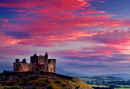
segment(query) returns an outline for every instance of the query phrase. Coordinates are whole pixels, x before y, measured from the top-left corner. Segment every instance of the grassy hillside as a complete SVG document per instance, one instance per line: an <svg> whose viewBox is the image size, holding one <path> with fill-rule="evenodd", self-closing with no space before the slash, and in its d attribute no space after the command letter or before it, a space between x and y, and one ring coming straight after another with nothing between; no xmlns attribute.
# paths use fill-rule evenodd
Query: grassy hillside
<svg viewBox="0 0 130 89"><path fill-rule="evenodd" d="M27 88L30 89L94 89L92 88L88 85L82 82L78 81L74 81L67 79L57 78L57 80L53 79L52 77L48 78L42 77L31 77L29 78L22 78L18 80L5 80L0 82L0 84L4 85L5 86L1 86L0 89L17 89L16 87L14 88L13 87L11 88L11 86L15 86L20 87L19 89L22 88L27 89Z"/></svg>

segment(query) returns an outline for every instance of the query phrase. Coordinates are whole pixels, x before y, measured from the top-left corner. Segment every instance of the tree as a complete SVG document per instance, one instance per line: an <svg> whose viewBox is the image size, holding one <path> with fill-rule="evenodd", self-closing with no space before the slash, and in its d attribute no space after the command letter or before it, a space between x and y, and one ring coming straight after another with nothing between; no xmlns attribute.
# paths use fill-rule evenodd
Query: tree
<svg viewBox="0 0 130 89"><path fill-rule="evenodd" d="M49 89L53 89L53 87L54 86L50 85L46 88Z"/></svg>

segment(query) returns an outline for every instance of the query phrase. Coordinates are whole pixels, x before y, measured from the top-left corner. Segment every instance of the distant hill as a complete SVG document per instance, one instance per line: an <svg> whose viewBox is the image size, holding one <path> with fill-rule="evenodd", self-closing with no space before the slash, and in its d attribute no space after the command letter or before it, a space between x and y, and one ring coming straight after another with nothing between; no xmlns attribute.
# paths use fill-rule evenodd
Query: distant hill
<svg viewBox="0 0 130 89"><path fill-rule="evenodd" d="M130 74L126 73L119 73L115 74L111 74L101 75L104 76L110 76L122 78L126 79L130 79Z"/></svg>
<svg viewBox="0 0 130 89"><path fill-rule="evenodd" d="M69 72L59 68L56 68L56 73L69 76L74 77L86 77L88 75L75 73L73 72Z"/></svg>

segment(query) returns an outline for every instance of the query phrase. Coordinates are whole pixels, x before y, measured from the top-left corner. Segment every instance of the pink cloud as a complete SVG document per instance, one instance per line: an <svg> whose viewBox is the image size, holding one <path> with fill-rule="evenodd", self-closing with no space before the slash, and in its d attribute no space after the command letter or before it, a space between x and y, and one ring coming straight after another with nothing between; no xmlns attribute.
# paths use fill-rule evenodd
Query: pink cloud
<svg viewBox="0 0 130 89"><path fill-rule="evenodd" d="M91 39L93 41L98 41L102 36L104 42L100 42L108 46L111 46L108 44L120 44L121 42L125 42L125 38L121 40L122 39L111 39L114 37L118 38L118 37L123 34L117 33L116 35L116 32L110 29L112 29L129 26L129 22L128 20L120 19L116 18L116 19L111 18L116 15L110 14L106 13L108 12L93 9L90 2L82 0L70 0L72 1L66 0L53 1L51 0L45 1L39 0L36 2L35 0L29 1L31 0L27 0L25 1L19 1L8 3L0 3L0 6L12 8L13 7L20 7L16 10L9 10L11 11L20 12L20 13L15 15L16 17L12 19L6 20L8 19L0 19L5 22L7 22L1 25L3 30L4 28L7 32L14 31L23 31L30 34L30 38L22 39L16 39L10 36L6 37L8 40L4 43L7 44L11 44L34 45L44 46L48 47L52 47L54 43L66 43L71 41L75 41L79 40L84 41L87 37L87 40ZM103 53L107 53L111 54L115 51L110 50L104 51L106 50L101 50L101 52L99 52L99 54L103 52ZM95 31L92 30L84 27L95 27ZM89 7L89 10L84 11L83 6L84 8ZM100 28L101 26L101 32L96 31L96 29ZM3 31L3 37L6 36L5 31ZM13 23L8 22L9 20L13 21L17 21ZM108 30L102 31L106 28L112 31L106 31ZM85 15L86 13L89 14L95 14L93 15ZM81 9L82 11L80 12L76 12ZM78 13L80 15L75 14L74 12ZM100 38L96 40L97 39L93 37L95 37ZM83 53L87 56L89 54ZM104 1L99 1L102 2ZM82 28L84 29L79 29Z"/></svg>
<svg viewBox="0 0 130 89"><path fill-rule="evenodd" d="M100 11L89 9L91 10L83 11L79 14L101 14L106 12L104 11Z"/></svg>
<svg viewBox="0 0 130 89"><path fill-rule="evenodd" d="M24 0L22 1L14 1L16 2L12 1L11 1L7 3L0 3L0 6L7 7L22 7L26 8L29 7L33 7L42 5L55 8L59 8L60 10L60 8L66 10L74 10L80 7L85 6L87 7L91 5L89 2L82 0L59 0L55 1L51 0L46 1L40 0Z"/></svg>
<svg viewBox="0 0 130 89"><path fill-rule="evenodd" d="M105 1L104 1L100 1L98 2L105 3Z"/></svg>
<svg viewBox="0 0 130 89"><path fill-rule="evenodd" d="M9 21L9 19L0 18L1 21L5 22L5 23Z"/></svg>

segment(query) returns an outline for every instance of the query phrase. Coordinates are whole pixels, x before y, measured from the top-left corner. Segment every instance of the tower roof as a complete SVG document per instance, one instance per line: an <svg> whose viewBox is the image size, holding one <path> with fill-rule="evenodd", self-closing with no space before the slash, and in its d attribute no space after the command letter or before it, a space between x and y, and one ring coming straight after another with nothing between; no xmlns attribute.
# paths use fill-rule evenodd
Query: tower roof
<svg viewBox="0 0 130 89"><path fill-rule="evenodd" d="M49 57L48 56L48 53L46 51L45 56Z"/></svg>
<svg viewBox="0 0 130 89"><path fill-rule="evenodd" d="M22 62L22 63L26 63L26 59L24 58Z"/></svg>
<svg viewBox="0 0 130 89"><path fill-rule="evenodd" d="M37 58L37 54L36 53L32 56L36 56Z"/></svg>
<svg viewBox="0 0 130 89"><path fill-rule="evenodd" d="M46 51L45 55L45 59L48 59L48 53Z"/></svg>
<svg viewBox="0 0 130 89"><path fill-rule="evenodd" d="M47 51L45 54L46 55L48 55Z"/></svg>

